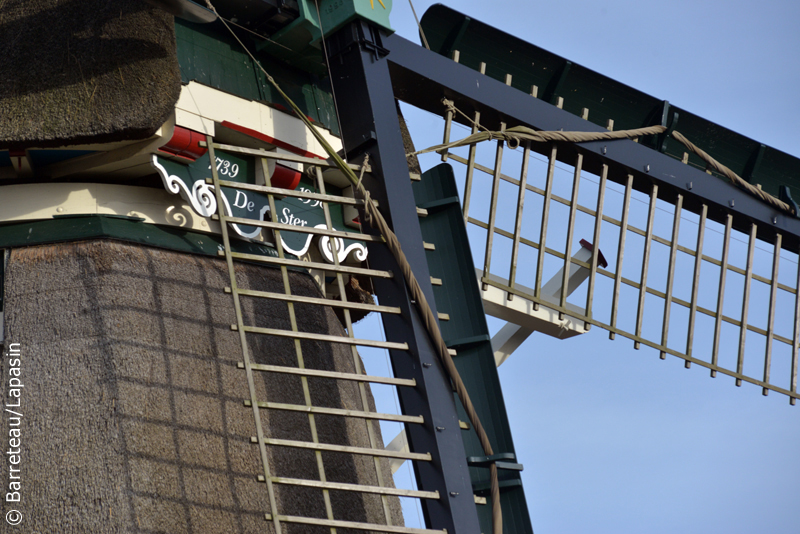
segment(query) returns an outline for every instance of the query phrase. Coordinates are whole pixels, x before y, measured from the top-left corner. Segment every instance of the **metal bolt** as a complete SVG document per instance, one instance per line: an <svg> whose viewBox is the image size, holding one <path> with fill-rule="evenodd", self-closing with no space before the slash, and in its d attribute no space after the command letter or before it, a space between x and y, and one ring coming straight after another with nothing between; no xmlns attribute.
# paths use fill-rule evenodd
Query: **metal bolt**
<svg viewBox="0 0 800 534"><path fill-rule="evenodd" d="M607 148L605 145L602 149L602 154L604 154L604 156L607 152Z"/></svg>
<svg viewBox="0 0 800 534"><path fill-rule="evenodd" d="M430 363L422 363L423 367L428 368L429 368L433 365Z"/></svg>
<svg viewBox="0 0 800 534"><path fill-rule="evenodd" d="M777 216L773 216L772 221L773 224L777 224L778 220L777 221Z"/></svg>
<svg viewBox="0 0 800 534"><path fill-rule="evenodd" d="M686 185L687 189L691 190L693 186L693 183L688 181Z"/></svg>
<svg viewBox="0 0 800 534"><path fill-rule="evenodd" d="M734 207L735 203L733 199L732 198L729 202L729 206L732 207Z"/></svg>
<svg viewBox="0 0 800 534"><path fill-rule="evenodd" d="M649 164L645 166L645 172L649 173L650 171L650 166Z"/></svg>
<svg viewBox="0 0 800 534"><path fill-rule="evenodd" d="M451 491L450 494L451 497L455 497L459 495L459 493L454 491Z"/></svg>
<svg viewBox="0 0 800 534"><path fill-rule="evenodd" d="M441 426L437 426L436 429L437 431L441 432L445 430L445 427Z"/></svg>

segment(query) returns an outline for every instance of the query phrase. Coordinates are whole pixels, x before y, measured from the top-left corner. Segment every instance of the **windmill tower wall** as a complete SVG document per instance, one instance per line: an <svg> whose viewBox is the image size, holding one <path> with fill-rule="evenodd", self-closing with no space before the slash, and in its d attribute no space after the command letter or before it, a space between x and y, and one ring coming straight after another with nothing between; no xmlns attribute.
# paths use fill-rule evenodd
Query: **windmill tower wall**
<svg viewBox="0 0 800 534"><path fill-rule="evenodd" d="M244 372L236 367L240 358L239 337L229 326L235 320L231 298L222 291L229 282L223 261L112 241L92 241L14 249L9 255L6 272L6 341L19 344L23 386L23 431L22 502L17 505L30 532L265 532L264 512L269 509L265 487L256 480L260 465L257 448L249 442L253 431L252 410L243 406L243 392L247 391ZM372 462L351 455L322 453L328 481L376 485ZM325 507L320 490L276 485L277 501L284 514L325 518ZM332 505L338 516L346 520L380 522L384 511L379 498L344 492L331 492ZM316 416L317 428L321 442L369 447L364 421ZM323 379L308 380L314 405L362 410L357 386ZM319 478L313 451L272 447L270 460L281 476L311 479ZM329 344L302 342L305 365L309 368L355 372L350 351ZM311 440L307 414L262 410L263 424L272 438ZM256 379L260 398L290 404L304 404L299 377L261 373ZM254 336L250 341L256 362L277 365L297 365L293 341ZM330 308L296 305L300 329L340 335L342 326ZM241 287L274 292L283 286L278 270L246 265L238 272ZM289 326L285 303L261 301L244 309L245 318L277 328ZM317 285L307 274L291 273L292 290L300 295L319 296ZM396 498L392 502L395 524L403 524ZM383 479L392 480L387 464Z"/></svg>
<svg viewBox="0 0 800 534"><path fill-rule="evenodd" d="M173 18L141 0L110 2L95 0L9 0L0 13L0 43L7 52L0 59L0 71L13 74L0 80L0 248L4 252L2 395L22 417L4 417L0 427L4 436L19 430L20 471L0 470L4 508L21 512L20 532L104 532L237 533L273 531L263 515L270 509L258 448L251 440L255 430L245 371L236 367L242 358L232 298L222 290L231 284L224 261L216 257L219 225L198 215L185 200L168 192L149 162L170 139L176 125L213 135L215 126L232 116L206 117L197 109L176 109L182 89ZM290 130L301 143L306 138L299 120L265 105L201 86L214 110L223 99L238 118L262 118L276 139ZM317 438L323 443L370 447L367 425L372 425L381 448L379 425L373 420L315 415ZM375 411L369 391L366 405L355 383L309 377L308 391L314 406ZM376 467L371 458L325 451L321 455L326 481L377 485ZM338 520L384 523L385 509L379 496L331 490L331 507ZM312 450L268 446L272 475L320 481L319 461ZM280 514L327 518L321 489L276 484L276 498ZM341 345L302 340L304 367L349 373L357 372L352 351ZM268 438L312 441L308 413L261 409L262 422ZM257 372L256 387L260 401L305 405L303 387L298 376ZM254 362L295 367L299 366L293 340L247 334ZM299 330L341 336L344 326L329 307L295 304ZM257 326L290 329L286 303L261 299L244 303L244 320ZM237 281L241 288L283 292L281 273L276 268L237 264ZM82 236L73 229L94 224L97 216L140 221L144 233L135 239L123 234ZM292 294L323 297L317 282L306 272L289 272ZM398 498L387 497L393 524L403 525ZM329 532L321 527L288 525L283 532ZM26 242L10 235L23 227L35 237ZM381 462L383 485L393 485L388 464ZM8 372L14 366L24 387L14 388ZM151 239L156 231L170 242Z"/></svg>

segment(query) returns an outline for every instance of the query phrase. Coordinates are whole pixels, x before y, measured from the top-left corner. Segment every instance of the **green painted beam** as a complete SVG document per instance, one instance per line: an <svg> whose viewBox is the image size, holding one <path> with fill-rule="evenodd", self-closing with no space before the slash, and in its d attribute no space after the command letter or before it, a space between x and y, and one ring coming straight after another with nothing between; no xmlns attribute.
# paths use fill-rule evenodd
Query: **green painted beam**
<svg viewBox="0 0 800 534"><path fill-rule="evenodd" d="M585 107L589 111L588 121L605 128L610 120L614 121L613 130L633 129L651 125L662 124L678 131L717 160L751 183L760 184L765 191L777 197L781 186L788 186L793 198L800 198L800 159L779 150L769 147L688 111L589 69L442 5L438 4L428 9L420 21L432 50L450 58L454 49L459 50L461 64L480 71L480 62L486 62L486 75L505 83L507 73L512 75L512 86L530 95L533 85L538 86L538 96L554 104L560 96L564 98L563 109L581 117ZM679 160L687 150L680 142L665 136L648 141L651 147ZM692 153L687 163L704 170L706 164Z"/></svg>
<svg viewBox="0 0 800 534"><path fill-rule="evenodd" d="M518 460L510 462L504 452L515 455L515 451L483 306L452 168L449 164L442 164L422 174L421 180L413 183L416 205L428 209L428 216L419 219L424 242L435 244L435 249L425 251L431 276L442 279L442 285L433 287L436 309L449 315L449 320L440 322L441 331L448 347L456 349L455 363L497 456L503 459L508 466L515 465ZM519 471L515 469L499 469L504 530L508 534L532 534L532 529ZM489 496L489 467L474 466L469 469L473 487L477 495ZM467 457L481 457L486 456L472 428L462 431ZM477 506L482 532L491 532L491 504ZM460 419L467 420L466 413L456 397Z"/></svg>
<svg viewBox="0 0 800 534"><path fill-rule="evenodd" d="M219 235L185 230L179 227L144 223L142 218L113 215L99 215L89 214L56 216L52 219L8 223L0 225L0 249L76 241L99 239L111 239L183 252L218 257L218 251L223 250L222 240ZM232 243L232 251L258 255L277 257L277 251L271 246L235 239ZM287 255L293 259L297 257Z"/></svg>

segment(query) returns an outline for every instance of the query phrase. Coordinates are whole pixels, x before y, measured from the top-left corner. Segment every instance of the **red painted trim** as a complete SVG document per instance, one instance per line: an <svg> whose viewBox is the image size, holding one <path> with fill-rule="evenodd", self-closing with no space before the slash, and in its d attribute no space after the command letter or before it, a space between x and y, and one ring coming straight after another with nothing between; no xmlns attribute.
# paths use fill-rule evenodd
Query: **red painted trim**
<svg viewBox="0 0 800 534"><path fill-rule="evenodd" d="M301 156L321 159L325 159L323 157L267 135L252 129L241 126L224 120L221 125L249 136L263 141L293 153Z"/></svg>
<svg viewBox="0 0 800 534"><path fill-rule="evenodd" d="M180 126L175 126L173 135L167 143L157 150L192 161L194 161L207 153L207 148L199 147L199 142L207 140L204 135Z"/></svg>
<svg viewBox="0 0 800 534"><path fill-rule="evenodd" d="M270 182L272 186L281 188L294 190L298 186L301 179L302 174L294 169L276 163L273 174L270 178Z"/></svg>
<svg viewBox="0 0 800 534"><path fill-rule="evenodd" d="M198 158L182 155L174 152L170 150L167 150L162 147L157 149L157 151L168 155L174 158L178 158L180 160L184 160L188 163L193 163Z"/></svg>
<svg viewBox="0 0 800 534"><path fill-rule="evenodd" d="M598 263L602 268L606 268L608 265L601 251L598 250ZM584 239L579 242L583 248L585 248L591 252L593 252L593 244L589 242Z"/></svg>

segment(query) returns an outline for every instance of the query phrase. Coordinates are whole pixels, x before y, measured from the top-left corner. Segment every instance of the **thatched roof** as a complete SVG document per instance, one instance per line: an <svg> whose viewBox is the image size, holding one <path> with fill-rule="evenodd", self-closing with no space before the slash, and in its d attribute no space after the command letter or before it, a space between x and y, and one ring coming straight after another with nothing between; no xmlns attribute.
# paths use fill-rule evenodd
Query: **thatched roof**
<svg viewBox="0 0 800 534"><path fill-rule="evenodd" d="M48 147L68 144L105 142L149 137L167 119L177 100L180 89L180 74L177 60L173 16L140 0L6 0L0 5L0 148Z"/></svg>

